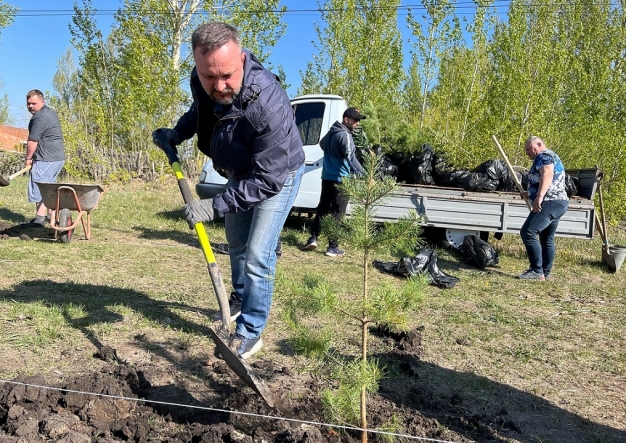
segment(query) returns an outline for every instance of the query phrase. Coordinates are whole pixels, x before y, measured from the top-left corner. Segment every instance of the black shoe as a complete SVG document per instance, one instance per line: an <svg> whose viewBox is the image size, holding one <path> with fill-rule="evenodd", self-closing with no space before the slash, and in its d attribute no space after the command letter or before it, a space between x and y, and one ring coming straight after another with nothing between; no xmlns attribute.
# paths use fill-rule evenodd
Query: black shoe
<svg viewBox="0 0 626 443"><path fill-rule="evenodd" d="M325 254L325 256L331 257L335 257L342 256L346 253L342 250L337 247L331 247L329 246L326 251Z"/></svg>
<svg viewBox="0 0 626 443"><path fill-rule="evenodd" d="M262 340L260 336L254 339L248 338L236 333L236 334L231 335L229 346L232 349L238 354L241 359L246 359L258 352L262 348L263 344Z"/></svg>
<svg viewBox="0 0 626 443"><path fill-rule="evenodd" d="M241 307L242 301L237 296L236 292L232 292L230 296L229 302L230 312L230 321L234 321L241 313ZM221 321L222 317L221 312L218 312L213 315L213 321Z"/></svg>
<svg viewBox="0 0 626 443"><path fill-rule="evenodd" d="M302 250L308 251L317 249L317 239L314 237L310 237L306 244L303 246Z"/></svg>

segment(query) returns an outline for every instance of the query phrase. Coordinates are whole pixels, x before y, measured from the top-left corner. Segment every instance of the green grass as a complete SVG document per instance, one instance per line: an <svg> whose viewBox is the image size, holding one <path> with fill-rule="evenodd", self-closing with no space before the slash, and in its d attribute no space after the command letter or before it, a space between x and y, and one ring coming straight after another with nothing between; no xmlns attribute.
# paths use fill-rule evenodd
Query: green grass
<svg viewBox="0 0 626 443"><path fill-rule="evenodd" d="M85 371L98 365L91 355L98 343L106 343L131 361L145 351L150 358L184 352L186 359L202 360L212 348L206 329L217 306L203 256L194 233L180 217L182 201L174 179L169 176L155 183L109 184L98 208L92 212L92 239L79 240L83 233L79 225L71 244L54 243L48 239L25 241L14 238L0 241L0 361L0 378L8 378L23 374L47 374L54 370ZM464 265L455 251L438 250L440 269L461 279L453 289L426 288L418 311L411 318L411 327L423 326L420 379L475 397L477 401L493 402L489 381L542 397L578 415L626 431L623 395L626 390L626 304L624 294L626 268L612 275L601 264L601 240L557 239L558 255L551 282L525 282L512 278L527 267L524 249L518 236L507 235L500 241L490 240L500 253L499 267L481 270ZM316 370L315 365L284 344L287 328L281 314L295 288L304 288L309 281L322 281L344 298L360 296L360 256L345 245L347 256L332 260L319 253L298 250L308 237L308 219L292 217L283 231L283 256L279 259L274 306L264 337L264 356L300 371ZM20 176L0 191L0 223L11 227L32 218L35 207L26 200L26 179ZM320 317L318 329L334 328L333 346L346 354L358 355L356 327ZM385 284L399 286L405 281L370 269L373 285ZM207 233L213 242L226 242L222 223L207 224ZM229 256L216 254L226 286L230 290ZM464 377L446 378L434 367L477 376L470 385ZM626 244L625 234L613 228L608 235L612 243ZM382 260L398 260L389 253L374 258ZM62 356L73 355L72 362Z"/></svg>

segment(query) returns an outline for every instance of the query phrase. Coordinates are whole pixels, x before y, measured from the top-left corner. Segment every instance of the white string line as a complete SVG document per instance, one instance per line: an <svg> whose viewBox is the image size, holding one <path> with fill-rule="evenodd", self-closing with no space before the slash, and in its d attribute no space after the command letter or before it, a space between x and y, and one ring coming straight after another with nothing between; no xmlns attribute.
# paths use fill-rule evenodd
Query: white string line
<svg viewBox="0 0 626 443"><path fill-rule="evenodd" d="M152 403L156 404L186 408L197 409L239 415L285 421L305 424L319 426L355 431L366 431L369 433L399 437L423 441L439 443L456 443L451 441L420 437L383 431L340 425L331 424L266 415L238 411L226 410L215 408L189 405L160 401L119 396L81 391L19 382L8 380L0 379L0 383L3 383L63 392L87 395L138 402Z"/></svg>

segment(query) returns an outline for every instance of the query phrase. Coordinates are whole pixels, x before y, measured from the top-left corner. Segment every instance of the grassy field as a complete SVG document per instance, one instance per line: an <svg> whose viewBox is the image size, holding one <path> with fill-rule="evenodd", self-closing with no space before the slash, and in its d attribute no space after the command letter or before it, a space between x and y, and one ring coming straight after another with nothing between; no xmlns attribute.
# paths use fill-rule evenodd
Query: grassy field
<svg viewBox="0 0 626 443"><path fill-rule="evenodd" d="M212 346L203 329L217 308L204 260L195 236L180 217L181 199L174 178L168 177L157 183L110 184L92 218L92 238L88 241L78 239L84 233L79 225L70 244L54 243L46 234L32 241L11 237L0 242L0 379L33 374L48 376L86 371L97 364L92 357L94 346L105 342L132 362L152 359L161 354L185 352L185 358L202 360ZM500 241L489 239L500 254L500 265L482 271L463 264L455 251L438 250L440 269L461 279L453 289L426 288L423 302L412 326L423 327L421 379L474 399L476 406L516 400L500 398L501 387L549 402L559 409L605 427L626 431L626 268L611 275L601 263L601 240L557 239L558 255L551 282L524 282L512 278L528 266L519 236L506 236ZM279 260L274 309L264 336L264 355L303 371L309 366L305 358L285 351L286 330L279 314L282 301L305 276L318 275L328 280L339 293L349 297L358 292L360 257L348 248L347 256L332 260L319 252L303 252L298 249L307 240L307 219L292 218L283 232L283 255ZM35 207L26 200L26 178L20 177L0 191L0 223L9 228L32 218ZM222 223L206 226L211 242L226 242ZM230 281L228 255L217 255L228 291ZM374 285L387 280L398 285L398 279L371 269ZM608 233L612 243L626 244L625 233L613 228ZM338 336L349 342L353 339L338 326ZM398 260L388 254L380 260ZM580 441L598 441L591 436ZM551 426L562 426L556 418Z"/></svg>

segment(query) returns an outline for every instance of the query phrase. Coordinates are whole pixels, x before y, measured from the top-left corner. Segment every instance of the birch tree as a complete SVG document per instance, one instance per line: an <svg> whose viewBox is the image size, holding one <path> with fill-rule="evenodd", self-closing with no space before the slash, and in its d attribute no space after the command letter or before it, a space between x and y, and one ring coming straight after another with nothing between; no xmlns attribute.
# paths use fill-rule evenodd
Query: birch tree
<svg viewBox="0 0 626 443"><path fill-rule="evenodd" d="M343 96L351 106L361 107L370 102L378 106L390 106L398 95L403 78L402 57L402 43L397 24L397 8L400 4L399 0L384 1L380 0L327 0L324 4L320 4L322 23L315 24L318 41L314 43L316 53L303 76L303 87L299 93L331 93Z"/></svg>
<svg viewBox="0 0 626 443"><path fill-rule="evenodd" d="M458 20L454 15L455 8L453 0L422 0L422 4L427 13L422 16L423 26L410 7L407 18L407 22L415 40L411 40L412 50L412 62L418 66L417 72L420 80L421 94L420 128L424 126L430 90L433 88L442 54L447 50L451 43L458 40L460 35L460 26Z"/></svg>
<svg viewBox="0 0 626 443"><path fill-rule="evenodd" d="M2 0L0 0L0 31L5 28L11 25L18 9Z"/></svg>
<svg viewBox="0 0 626 443"><path fill-rule="evenodd" d="M101 115L97 116L99 133L107 136L100 138L100 143L106 141L107 145L140 150L151 149L149 133L158 126L171 126L190 104L188 78L193 66L190 42L192 32L201 22L221 20L235 25L241 33L243 45L251 48L262 58L270 54L267 48L274 44L284 31L280 18L284 9L279 7L277 0L262 3L258 0L237 1L185 0L125 0L115 16L115 20L109 35L105 40L95 21L95 11L90 0L84 0L82 7L76 6L70 27L74 47L78 50L81 83L84 93L100 103Z"/></svg>

